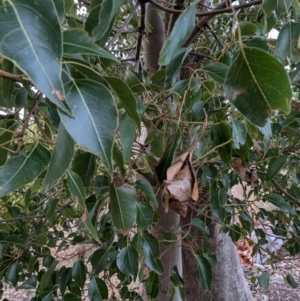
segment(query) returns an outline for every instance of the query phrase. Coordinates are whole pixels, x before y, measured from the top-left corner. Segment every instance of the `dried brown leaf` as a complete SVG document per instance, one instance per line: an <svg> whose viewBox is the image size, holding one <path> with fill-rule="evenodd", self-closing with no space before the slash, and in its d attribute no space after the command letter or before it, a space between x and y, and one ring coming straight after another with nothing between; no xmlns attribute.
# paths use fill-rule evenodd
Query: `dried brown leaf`
<svg viewBox="0 0 300 301"><path fill-rule="evenodd" d="M233 158L231 167L235 170L241 179L248 184L250 184L253 188L258 186L259 184L259 179L258 179L256 170L252 169L249 169L240 158Z"/></svg>

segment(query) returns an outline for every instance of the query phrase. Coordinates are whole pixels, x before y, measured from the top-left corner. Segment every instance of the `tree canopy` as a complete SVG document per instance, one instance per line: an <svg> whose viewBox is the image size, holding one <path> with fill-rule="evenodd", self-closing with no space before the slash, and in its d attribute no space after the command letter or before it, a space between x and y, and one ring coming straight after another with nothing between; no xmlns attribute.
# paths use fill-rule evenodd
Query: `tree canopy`
<svg viewBox="0 0 300 301"><path fill-rule="evenodd" d="M192 209L192 220L179 231L192 242L191 227L199 228L203 236L203 244L191 250L199 270L199 278L204 291L211 288L213 267L217 258L209 250L209 222L218 223L234 242L245 237L250 241L251 233L255 232L253 255L264 248L267 236L262 229L254 229L255 220L269 220L274 234L284 238L286 249L293 255L300 252L300 172L299 168L300 110L299 94L300 80L300 4L298 0L214 1L100 0L0 0L0 290L0 297L6 282L19 289L36 289L36 295L31 301L47 301L62 295L64 300L81 300L86 286L91 301L119 298L131 300L144 300L137 283L143 283L148 300L156 298L160 289L159 275L164 271L159 244L171 245L176 235L166 232L161 242L149 229L162 218L156 211L160 201L158 195L163 193L165 210L174 210L184 216ZM164 46L159 51L158 68L147 69L145 46L154 27L145 20L149 2L166 27ZM83 246L93 248L87 260L80 256L69 266L58 260L55 253ZM184 298L184 282L175 266L169 279ZM232 197L228 191L239 182L244 188L243 200ZM291 274L285 276L290 285L297 286ZM187 185L186 198L178 196L183 189L181 185ZM267 211L265 203L271 203L275 208Z"/></svg>

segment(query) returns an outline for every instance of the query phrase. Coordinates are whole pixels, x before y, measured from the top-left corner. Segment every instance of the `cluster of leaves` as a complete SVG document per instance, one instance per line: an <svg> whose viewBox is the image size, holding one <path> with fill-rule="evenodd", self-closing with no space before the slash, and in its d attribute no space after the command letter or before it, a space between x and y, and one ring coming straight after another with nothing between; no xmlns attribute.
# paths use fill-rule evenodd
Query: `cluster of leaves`
<svg viewBox="0 0 300 301"><path fill-rule="evenodd" d="M212 18L213 28L194 39L194 45L189 44L188 37L193 33L197 9L196 3L189 5L178 18L160 53L159 63L163 68L151 75L139 65L139 55L134 56L141 72L135 72L125 50L139 43L141 10L136 9L145 5L142 0L133 7L123 0L107 0L78 1L85 3L86 15L79 15L79 5L72 0L0 0L0 51L1 59L0 112L0 268L1 289L6 280L18 288L37 290L33 300L52 300L53 296L63 295L64 300L80 300L86 283L90 300L104 300L118 291L122 299L142 299L131 282L144 282L146 294L155 299L159 291L159 276L163 271L158 240L146 231L160 218L155 210L158 204L152 185L156 182L156 189L166 178L166 172L176 154L193 147L193 165L199 169L200 195L209 194L206 202L194 203L199 215L191 223L207 234L207 219L219 220L234 241L253 232L255 219L268 219L273 225L275 234L287 238L286 246L292 255L300 252L299 227L300 180L298 147L300 115L298 102L299 90L300 53L298 47L300 36L300 8L297 0L265 0L262 5L250 6L237 10L231 9ZM248 164L256 164L261 183L241 200L229 197L227 191L240 180L231 167L232 157L238 157ZM91 268L84 259L79 259L70 267L57 267L57 262L51 250L64 251L75 245L95 244L97 248L88 259ZM195 254L202 285L206 289L210 288L215 258L204 248ZM248 200L251 194L276 206L279 210L269 211ZM175 266L171 280L184 296L182 280ZM254 230L258 238L255 253L267 242L264 231ZM177 79L185 68L191 70L189 78ZM274 28L280 32L275 42L268 34ZM119 278L116 291L110 280L115 274ZM232 216L237 214L241 223L231 224ZM138 140L146 127L145 141ZM195 59L185 65L191 54ZM293 284L293 279L290 275L286 280ZM126 28L121 28L128 17Z"/></svg>

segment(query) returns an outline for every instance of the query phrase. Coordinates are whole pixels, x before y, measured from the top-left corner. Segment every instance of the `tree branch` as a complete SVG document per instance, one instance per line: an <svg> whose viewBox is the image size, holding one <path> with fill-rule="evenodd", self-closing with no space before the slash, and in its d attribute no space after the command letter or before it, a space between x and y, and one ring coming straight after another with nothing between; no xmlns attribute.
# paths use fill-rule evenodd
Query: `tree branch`
<svg viewBox="0 0 300 301"><path fill-rule="evenodd" d="M257 0L230 7L227 7L230 1L226 0L218 5L216 8L210 11L196 14L198 16L202 16L202 17L195 27L187 41L186 41L184 46L186 46L190 44L193 40L199 31L202 31L203 29L212 18L216 15L228 12L232 12L234 8L234 10L235 10L261 4L263 0Z"/></svg>
<svg viewBox="0 0 300 301"><path fill-rule="evenodd" d="M216 15L221 14L228 12L232 12L232 7L226 7L230 5L230 1L226 0L217 6L216 9L209 11L199 13L195 13L197 17L201 17L210 16L211 18ZM180 14L184 11L180 10L177 10L168 8L156 2L156 0L149 0L147 1L151 3L155 6L165 12L166 12L174 14ZM262 0L254 0L256 1L249 2L234 6L234 9L237 10L243 8L249 7L254 5L258 5L262 3Z"/></svg>
<svg viewBox="0 0 300 301"><path fill-rule="evenodd" d="M25 78L23 77L27 77L26 76L25 74L19 75L12 74L2 70L0 70L0 77L11 80L12 81L16 82L21 80Z"/></svg>
<svg viewBox="0 0 300 301"><path fill-rule="evenodd" d="M120 29L118 29L118 30L114 37L109 42L106 47L109 49L115 42L118 38L123 32L124 30L128 25L130 21L133 17L135 13L137 8L139 5L138 1L137 3L134 7Z"/></svg>

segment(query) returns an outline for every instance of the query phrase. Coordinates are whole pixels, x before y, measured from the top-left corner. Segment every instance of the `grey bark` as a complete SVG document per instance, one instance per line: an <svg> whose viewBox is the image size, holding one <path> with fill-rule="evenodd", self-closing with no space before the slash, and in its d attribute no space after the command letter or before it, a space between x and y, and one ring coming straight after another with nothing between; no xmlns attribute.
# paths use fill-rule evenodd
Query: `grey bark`
<svg viewBox="0 0 300 301"><path fill-rule="evenodd" d="M237 249L228 235L224 233L217 233L215 239L216 247L215 245L217 259L217 263L214 272L213 284L212 293L214 301L252 301L253 297L245 278L243 272L238 256Z"/></svg>
<svg viewBox="0 0 300 301"><path fill-rule="evenodd" d="M164 208L162 206L162 195L160 192L158 199L160 205L158 211L161 217L159 222L152 228L152 234L157 237L160 242L161 259L164 266L164 273L160 277L161 289L157 299L159 301L164 301L169 300L173 287L170 277L173 267L177 266L179 274L182 275L182 258L181 249L180 224L180 220L179 216L175 211L171 210L167 213L164 212ZM165 23L158 14L156 9L152 4L148 4L146 11L146 26L150 26L151 31L143 42L143 53L145 68L151 75L159 69L158 61L160 51L165 40ZM178 233L176 242L170 246L166 246L163 242L163 236L164 232ZM175 295L173 301L181 301L181 298L177 288L175 288Z"/></svg>

